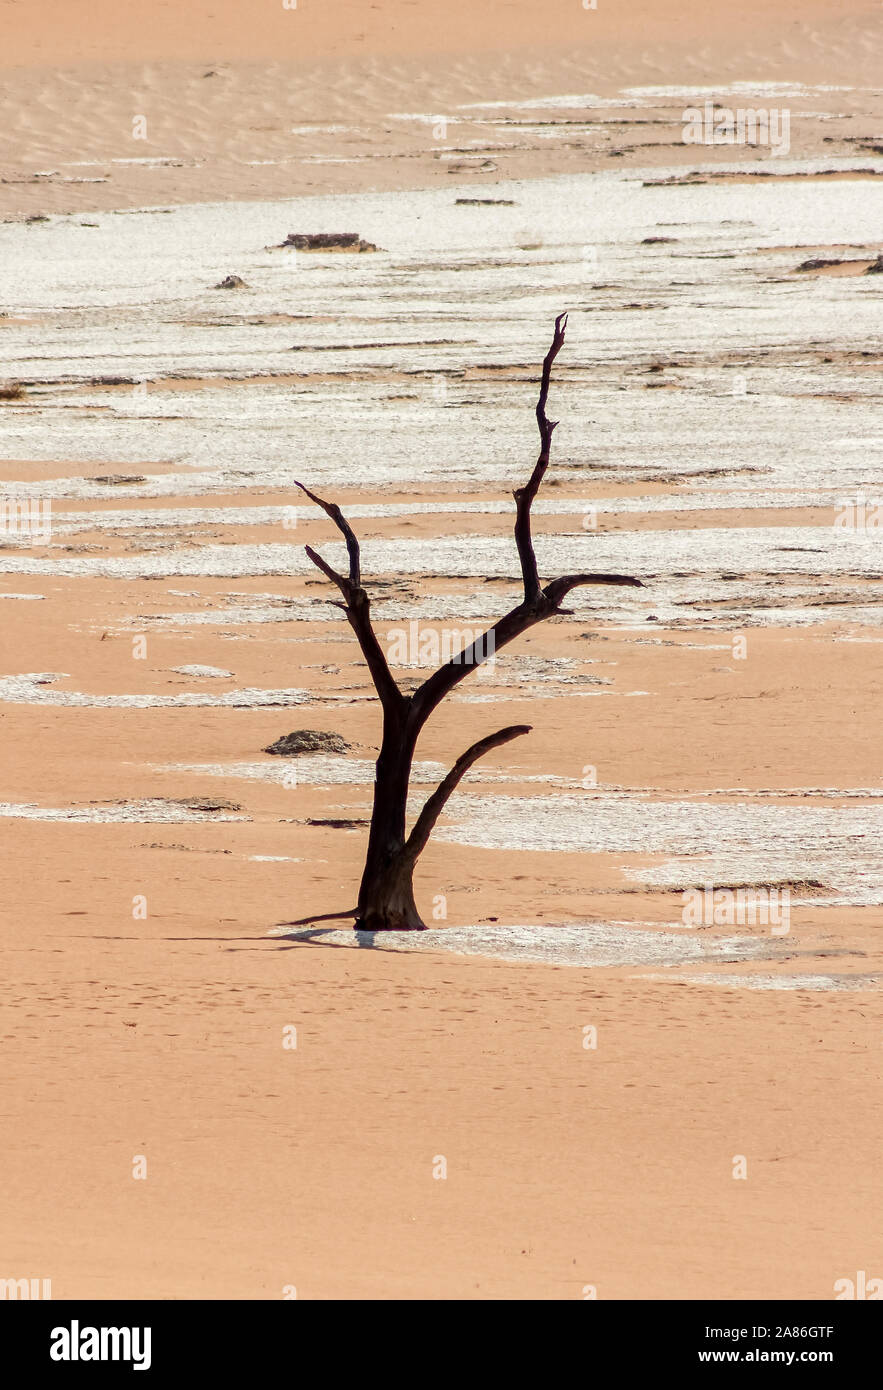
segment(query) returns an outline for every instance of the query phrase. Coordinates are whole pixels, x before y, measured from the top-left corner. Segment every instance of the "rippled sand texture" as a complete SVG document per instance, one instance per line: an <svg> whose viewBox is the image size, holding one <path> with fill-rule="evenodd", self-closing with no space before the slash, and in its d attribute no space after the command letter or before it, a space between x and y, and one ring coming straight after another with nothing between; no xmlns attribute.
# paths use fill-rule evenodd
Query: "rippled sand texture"
<svg viewBox="0 0 883 1390"><path fill-rule="evenodd" d="M54 1296L281 1298L502 1298L832 1298L835 1280L875 1269L881 947L881 447L880 234L883 191L873 15L823 6L640 7L519 6L506 13L507 47L482 7L465 42L460 6L310 7L283 15L305 38L292 56L267 11L244 28L219 0L214 29L141 6L137 34L120 7L98 7L88 50L78 48L70 6L39 31L25 9L10 48L0 242L0 388L0 487L2 997L3 1276L51 1277ZM380 719L351 632L303 547L343 560L330 522L293 487L296 477L342 504L362 539L362 567L382 643L479 631L519 598L511 496L536 457L536 378L556 312L571 311L549 403L560 424L533 526L542 576L603 569L640 576L644 590L586 589L455 690L423 734L411 812L468 743L508 723L534 730L479 763L461 784L421 862L415 886L430 931L408 938L291 922L352 907L364 851ZM798 110L792 152L689 150L679 141L680 111L709 92ZM685 920L684 903L714 887L789 894L788 922ZM380 249L350 256L279 249L289 232L354 231ZM297 728L339 733L350 751L277 758L267 746ZM149 110L150 143L133 147L135 100ZM443 140L425 119L441 107L453 115ZM133 1155L148 1156L148 1182L131 1179ZM429 668L396 666L406 690Z"/></svg>
<svg viewBox="0 0 883 1390"><path fill-rule="evenodd" d="M15 215L317 193L450 185L454 178L528 178L606 168L688 161L681 139L683 107L706 96L745 105L776 104L792 109L792 148L797 155L868 155L881 134L881 27L877 7L862 0L832 7L829 0L788 0L772 9L762 0L686 6L678 0L629 0L628 6L597 0L594 10L578 0L475 5L474 0L418 0L370 5L361 0L300 0L292 9L273 2L251 7L246 21L236 0L177 5L168 0L144 0L136 8L95 0L88 7L65 0L43 0L38 8L4 0L0 137L5 155L0 210Z"/></svg>

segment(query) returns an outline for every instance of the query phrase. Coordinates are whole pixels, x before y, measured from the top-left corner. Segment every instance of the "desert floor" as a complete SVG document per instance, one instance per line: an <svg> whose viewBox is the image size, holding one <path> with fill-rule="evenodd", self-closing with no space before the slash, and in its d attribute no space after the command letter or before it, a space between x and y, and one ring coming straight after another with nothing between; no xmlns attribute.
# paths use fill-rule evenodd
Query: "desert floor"
<svg viewBox="0 0 883 1390"><path fill-rule="evenodd" d="M833 1298L835 1280L882 1274L877 1212L883 897L880 704L879 340L880 94L873 84L881 21L870 5L616 6L307 3L241 18L238 6L43 4L38 11L0 0L4 29L0 281L0 378L24 387L0 405L0 499L51 505L51 536L0 536L2 791L0 1278L47 1277L60 1298L560 1299ZM510 496L534 463L536 376L556 310L572 315L549 406L561 425L534 527L545 576L591 564L638 575L644 591L585 590L572 615L537 627L439 710L417 748L416 803L471 741L508 723L534 728L468 775L419 865L417 896L433 931L405 945L331 929L287 934L281 923L352 906L361 866L380 716L353 638L302 546L340 558L331 523L292 486L298 476L352 516L383 642L414 618L429 632L484 626L518 598ZM795 110L788 161L761 165L757 150L695 150L679 139L685 96L741 84ZM706 885L789 888L788 932L743 923L685 926L683 890ZM381 246L376 255L311 257L270 250L290 231L357 230ZM264 748L300 727L342 734L350 754L282 760ZM145 114L149 139L132 143L133 118ZM244 291L211 288L236 271Z"/></svg>

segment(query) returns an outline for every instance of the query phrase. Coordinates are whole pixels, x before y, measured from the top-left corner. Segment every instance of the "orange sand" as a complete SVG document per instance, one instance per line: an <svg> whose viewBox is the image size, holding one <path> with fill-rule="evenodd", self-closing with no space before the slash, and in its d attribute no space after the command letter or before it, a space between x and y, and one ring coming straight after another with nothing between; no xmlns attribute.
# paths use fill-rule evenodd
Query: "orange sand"
<svg viewBox="0 0 883 1390"><path fill-rule="evenodd" d="M878 1182L879 1007L873 993L755 992L621 968L589 970L446 956L354 952L266 937L275 922L351 904L364 833L305 825L306 818L365 814L366 787L303 788L158 770L168 763L250 760L290 727L335 728L371 757L379 722L354 646L325 640L345 624L277 625L150 628L148 615L189 606L169 589L318 595L304 579L128 581L4 575L0 591L42 593L43 601L3 600L3 673L68 671L56 689L170 694L189 687L170 667L196 661L236 670L236 684L347 693L357 701L313 709L111 709L2 704L4 800L51 806L214 793L240 803L249 820L182 824L66 824L6 819L0 875L4 1042L0 1083L3 1277L51 1277L54 1298L280 1298L289 1284L304 1298L583 1298L588 1285L602 1298L832 1298L835 1279L882 1271L873 1222ZM426 133L387 118L472 101L738 79L874 84L880 9L861 0L689 5L657 0L501 4L300 0L296 11L232 3L1 2L5 174L19 178L72 161L150 154L181 156L184 167L115 167L109 184L4 183L2 215L419 184L445 177ZM595 642L552 622L523 638L521 652L591 657L614 683L603 698L445 705L427 731L419 756L447 761L487 728L527 719L534 735L492 755L487 767L574 777L575 764L596 763L602 784L688 793L715 787L865 787L879 778L880 648L834 640L850 633L834 620L824 627L752 633L757 658L727 671L727 653L685 645L695 634L601 626ZM625 855L490 852L435 842L420 863L418 900L448 895L449 922L677 921L679 897L633 887ZM808 906L794 910L793 957L775 970L879 972L882 910ZM498 178L606 166L610 151L548 154L537 141L498 162ZM873 134L878 94L839 92L823 99L849 119L815 128L795 153L822 148L822 133ZM364 164L248 166L242 161L361 148L390 154ZM112 465L2 464L3 479L112 473ZM627 163L689 163L692 153L635 148ZM291 137L287 127L310 122L355 126L355 133ZM151 142L132 146L131 117L148 112ZM414 518L406 533L451 529L443 516ZM131 660L140 615L148 636L148 660ZM104 533L79 537L123 554L123 542ZM318 518L302 534L321 543L330 529ZM747 1156L748 1181L733 1181L734 1155ZM584 1026L598 1027L598 1051L582 1048ZM132 1180L134 1156L147 1156L147 1181ZM298 1027L297 1051L281 1047L287 1025ZM133 897L147 897L147 919L133 919ZM473 518L476 529L509 526L500 518ZM396 522L370 522L374 534L395 534Z"/></svg>

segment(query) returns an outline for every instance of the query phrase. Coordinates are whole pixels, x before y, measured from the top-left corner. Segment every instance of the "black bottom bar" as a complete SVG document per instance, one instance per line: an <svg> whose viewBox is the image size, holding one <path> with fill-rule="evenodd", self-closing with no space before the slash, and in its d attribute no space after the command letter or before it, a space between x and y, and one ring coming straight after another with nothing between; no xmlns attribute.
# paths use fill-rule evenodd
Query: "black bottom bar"
<svg viewBox="0 0 883 1390"><path fill-rule="evenodd" d="M460 1302L455 1324L437 1303L406 1303L403 1309L381 1303L169 1301L165 1302L44 1302L19 1300L0 1302L0 1372L35 1373L61 1383L73 1377L164 1375L175 1372L255 1375L279 1365L296 1377L324 1367L338 1379L350 1354L359 1377L391 1360L409 1380L424 1378L426 1360L433 1379L449 1365L453 1375L487 1364L496 1377L511 1364L524 1377L524 1353L547 1358L547 1376L564 1356L577 1356L587 1375L604 1369L624 1374L687 1369L713 1377L722 1369L777 1368L787 1375L809 1366L842 1375L874 1363L882 1322L873 1302L628 1302L532 1303L528 1320L520 1303ZM410 1347L416 1335L424 1350L416 1356ZM456 1334L473 1331L467 1345Z"/></svg>

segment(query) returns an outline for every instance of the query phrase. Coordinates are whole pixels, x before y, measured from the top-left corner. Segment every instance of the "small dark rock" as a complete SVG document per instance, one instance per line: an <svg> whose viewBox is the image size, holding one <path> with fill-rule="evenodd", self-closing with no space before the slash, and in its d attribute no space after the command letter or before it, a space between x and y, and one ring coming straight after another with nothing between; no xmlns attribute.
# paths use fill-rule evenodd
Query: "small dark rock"
<svg viewBox="0 0 883 1390"><path fill-rule="evenodd" d="M295 756L302 753L320 752L325 753L344 754L350 751L351 747L339 734L313 730L298 730L281 737L262 750L270 754L282 756Z"/></svg>
<svg viewBox="0 0 883 1390"><path fill-rule="evenodd" d="M238 812L242 810L241 805L225 798L208 796L197 796L190 798L170 798L171 803L183 806L188 809L203 813L222 812Z"/></svg>
<svg viewBox="0 0 883 1390"><path fill-rule="evenodd" d="M845 263L835 258L811 258L796 266L797 271L806 271L822 269L839 265Z"/></svg>
<svg viewBox="0 0 883 1390"><path fill-rule="evenodd" d="M106 485L132 485L142 483L146 481L145 475L93 475L86 480Z"/></svg>
<svg viewBox="0 0 883 1390"><path fill-rule="evenodd" d="M374 252L378 250L377 246L362 239L358 233L324 233L304 234L290 233L280 246L305 251L323 251Z"/></svg>

